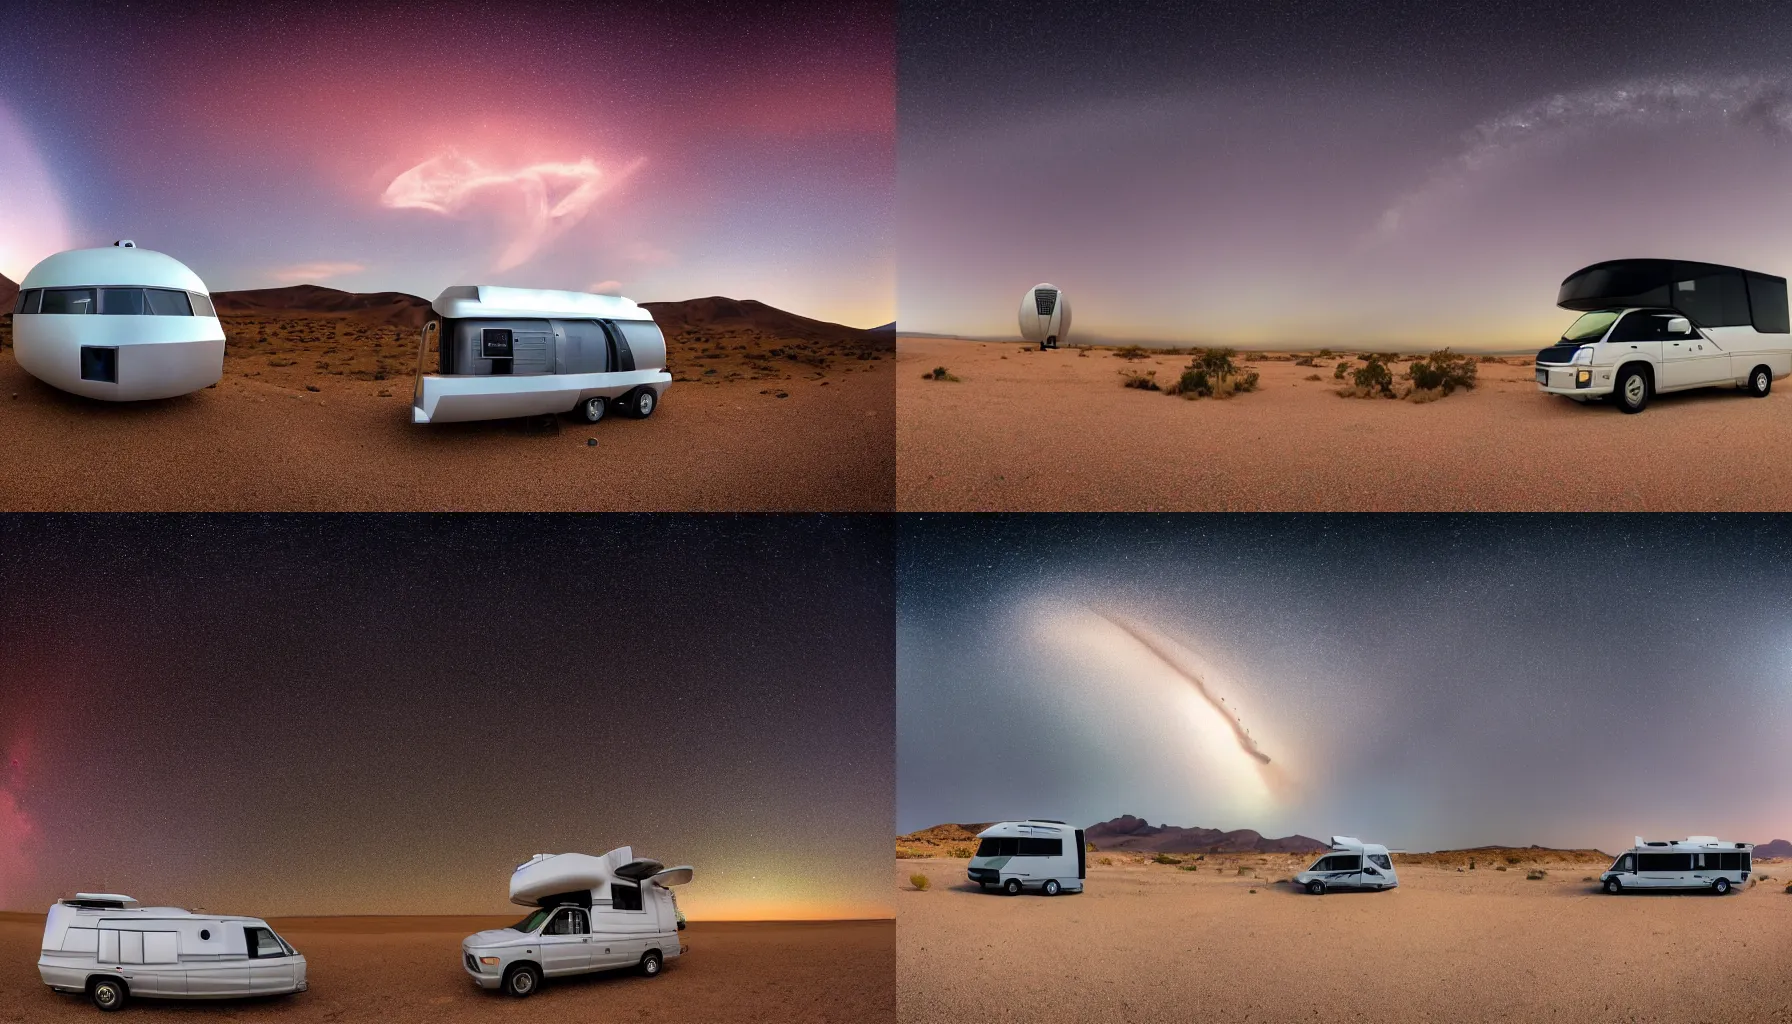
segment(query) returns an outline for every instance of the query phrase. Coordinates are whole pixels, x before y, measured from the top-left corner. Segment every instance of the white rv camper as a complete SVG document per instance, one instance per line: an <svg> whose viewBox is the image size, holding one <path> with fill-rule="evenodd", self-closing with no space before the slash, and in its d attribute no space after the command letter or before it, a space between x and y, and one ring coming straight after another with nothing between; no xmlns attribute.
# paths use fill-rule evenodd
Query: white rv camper
<svg viewBox="0 0 1792 1024"><path fill-rule="evenodd" d="M1562 281L1557 305L1583 313L1554 345L1537 353L1536 378L1540 391L1583 401L1614 395L1621 411L1640 413L1654 394L1714 386L1737 387L1756 397L1768 396L1773 380L1792 374L1792 329L1785 278L1718 265L1655 259L1614 260L1583 268Z"/></svg>
<svg viewBox="0 0 1792 1024"><path fill-rule="evenodd" d="M983 889L998 885L1006 895L1017 895L1025 889L1034 890L1053 897L1061 892L1081 892L1086 874L1085 835L1082 829L1073 828L1060 821L1044 819L995 823L978 834L979 844L969 864L968 879Z"/></svg>
<svg viewBox="0 0 1792 1024"><path fill-rule="evenodd" d="M67 251L48 256L25 275L13 311L14 355L22 368L53 387L92 399L127 401L169 398L205 388L221 380L225 337L204 283L189 268L167 255L136 247L131 240L121 240L110 247Z"/></svg>
<svg viewBox="0 0 1792 1024"><path fill-rule="evenodd" d="M1354 837L1332 836L1330 842L1332 852L1322 855L1306 870L1294 876L1292 884L1314 895L1322 895L1333 889L1384 890L1399 885L1388 847L1377 844L1367 844Z"/></svg>
<svg viewBox="0 0 1792 1024"><path fill-rule="evenodd" d="M1604 892L1615 894L1634 889L1680 890L1704 890L1722 895L1747 881L1751 871L1752 843L1721 842L1711 836L1695 836L1680 840L1647 842L1639 835L1633 848L1619 855L1610 868L1600 876Z"/></svg>
<svg viewBox="0 0 1792 1024"><path fill-rule="evenodd" d="M693 870L690 866L667 868L658 861L636 857L626 845L597 857L581 854L539 854L514 869L510 885L511 902L536 909L511 927L479 932L463 940L463 967L482 989L500 988L514 997L533 995L544 978L632 967L648 977L657 977L666 961L684 953L677 932L684 927L671 886L691 881Z"/></svg>
<svg viewBox="0 0 1792 1024"><path fill-rule="evenodd" d="M102 1011L118 1011L132 998L214 999L299 993L307 989L306 960L259 918L198 914L174 907L139 907L137 901L125 895L80 893L53 906L48 911L38 967L43 982L57 992L82 992Z"/></svg>
<svg viewBox="0 0 1792 1024"><path fill-rule="evenodd" d="M414 423L469 421L571 412L588 422L598 422L611 408L636 419L651 416L673 378L666 370L666 342L651 313L626 298L588 293L489 286L453 286L432 303L433 315L423 328L413 406Z"/></svg>
<svg viewBox="0 0 1792 1024"><path fill-rule="evenodd" d="M1058 347L1068 334L1071 322L1070 305L1060 289L1048 283L1042 283L1027 290L1022 296L1019 312L1019 323L1023 338L1030 343L1037 343L1041 350Z"/></svg>

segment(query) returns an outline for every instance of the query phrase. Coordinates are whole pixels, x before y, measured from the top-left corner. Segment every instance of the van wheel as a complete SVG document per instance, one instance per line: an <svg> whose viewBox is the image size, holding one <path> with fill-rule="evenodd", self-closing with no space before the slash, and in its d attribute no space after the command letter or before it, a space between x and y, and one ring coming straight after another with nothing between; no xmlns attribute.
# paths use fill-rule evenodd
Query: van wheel
<svg viewBox="0 0 1792 1024"><path fill-rule="evenodd" d="M1324 895L1326 891L1325 883L1321 880L1316 879L1309 882L1306 887L1308 893L1315 896Z"/></svg>
<svg viewBox="0 0 1792 1024"><path fill-rule="evenodd" d="M1772 372L1767 366L1758 366L1751 373L1748 389L1751 394L1756 397L1767 397L1770 392L1772 384Z"/></svg>
<svg viewBox="0 0 1792 1024"><path fill-rule="evenodd" d="M598 423L603 417L606 410L606 400L600 396L587 399L578 406L578 411L585 423Z"/></svg>
<svg viewBox="0 0 1792 1024"><path fill-rule="evenodd" d="M1712 885L1714 893L1721 896L1727 894L1731 887L1727 879L1719 877Z"/></svg>
<svg viewBox="0 0 1792 1024"><path fill-rule="evenodd" d="M633 418L644 419L650 416L657 406L657 394L651 387L643 387L638 389L627 398L627 411Z"/></svg>
<svg viewBox="0 0 1792 1024"><path fill-rule="evenodd" d="M1005 894L1011 896L1018 895L1022 890L1021 884L1017 878L1012 878L1003 883L1003 890Z"/></svg>
<svg viewBox="0 0 1792 1024"><path fill-rule="evenodd" d="M1612 877L1605 880L1603 887L1606 893L1615 895L1621 893L1622 889L1622 882L1616 877Z"/></svg>
<svg viewBox="0 0 1792 1024"><path fill-rule="evenodd" d="M661 954L656 951L649 951L642 958L639 964L639 972L650 979L659 976L663 965Z"/></svg>
<svg viewBox="0 0 1792 1024"><path fill-rule="evenodd" d="M1626 413L1640 413L1646 406L1651 396L1652 388L1647 375L1635 367L1626 367L1620 371L1613 392L1617 399L1620 410Z"/></svg>
<svg viewBox="0 0 1792 1024"><path fill-rule="evenodd" d="M504 976L502 987L505 992L514 997L523 998L533 994L538 989L541 978L538 969L529 964L518 964L509 969Z"/></svg>
<svg viewBox="0 0 1792 1024"><path fill-rule="evenodd" d="M1059 894L1060 890L1060 886L1056 879L1048 879L1042 887L1042 891L1045 896L1055 896Z"/></svg>
<svg viewBox="0 0 1792 1024"><path fill-rule="evenodd" d="M123 980L112 978L100 978L93 983L89 990L89 996L94 1005L101 1011L111 1012L123 1009L128 1000L128 990Z"/></svg>

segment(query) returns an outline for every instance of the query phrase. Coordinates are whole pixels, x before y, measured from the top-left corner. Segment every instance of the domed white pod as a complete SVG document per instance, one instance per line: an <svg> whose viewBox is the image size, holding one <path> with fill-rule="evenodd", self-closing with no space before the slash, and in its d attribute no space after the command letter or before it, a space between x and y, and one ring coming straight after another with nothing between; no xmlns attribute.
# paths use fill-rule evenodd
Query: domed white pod
<svg viewBox="0 0 1792 1024"><path fill-rule="evenodd" d="M67 251L48 256L25 275L13 313L14 355L22 368L44 382L65 391L101 400L125 401L169 398L202 389L221 380L225 337L205 285L193 271L168 255L139 248L127 239L110 247Z"/></svg>
<svg viewBox="0 0 1792 1024"><path fill-rule="evenodd" d="M1024 339L1043 348L1055 348L1065 341L1071 322L1070 306L1062 291L1052 284L1042 283L1028 289L1022 296L1019 311L1020 330Z"/></svg>

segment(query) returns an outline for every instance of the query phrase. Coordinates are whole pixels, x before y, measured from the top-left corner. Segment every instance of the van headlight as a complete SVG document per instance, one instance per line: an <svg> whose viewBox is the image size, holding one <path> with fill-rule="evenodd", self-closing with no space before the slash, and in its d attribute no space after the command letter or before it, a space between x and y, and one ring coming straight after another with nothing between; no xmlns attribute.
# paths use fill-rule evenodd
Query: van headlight
<svg viewBox="0 0 1792 1024"><path fill-rule="evenodd" d="M1593 355L1591 346L1582 346L1575 351L1570 361L1570 365L1591 365Z"/></svg>
<svg viewBox="0 0 1792 1024"><path fill-rule="evenodd" d="M500 964L502 958L494 956L483 956L478 959L481 964L492 966Z"/></svg>

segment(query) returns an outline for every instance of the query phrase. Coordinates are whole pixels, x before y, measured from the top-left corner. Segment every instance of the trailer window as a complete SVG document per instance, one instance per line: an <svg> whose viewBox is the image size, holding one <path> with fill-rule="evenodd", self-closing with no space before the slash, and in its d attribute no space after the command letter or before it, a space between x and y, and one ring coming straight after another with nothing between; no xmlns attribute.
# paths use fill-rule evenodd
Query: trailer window
<svg viewBox="0 0 1792 1024"><path fill-rule="evenodd" d="M639 911L643 909L642 894L639 886L620 882L612 881L611 886L612 909L632 911Z"/></svg>
<svg viewBox="0 0 1792 1024"><path fill-rule="evenodd" d="M100 290L100 313L104 315L144 315L144 296L142 288L105 288Z"/></svg>
<svg viewBox="0 0 1792 1024"><path fill-rule="evenodd" d="M193 315L212 317L217 315L212 302L208 296L198 293L189 293L193 310Z"/></svg>
<svg viewBox="0 0 1792 1024"><path fill-rule="evenodd" d="M1017 837L991 837L981 840L977 852L978 857L1017 856L1018 842Z"/></svg>
<svg viewBox="0 0 1792 1024"><path fill-rule="evenodd" d="M1779 333L1792 332L1792 321L1788 314L1787 284L1784 279L1751 272L1747 274L1747 287L1754 326L1757 331Z"/></svg>
<svg viewBox="0 0 1792 1024"><path fill-rule="evenodd" d="M95 290L91 288L73 288L71 289L45 289L41 301L41 312L45 314L89 314L95 311Z"/></svg>
<svg viewBox="0 0 1792 1024"><path fill-rule="evenodd" d="M1619 312L1612 310L1602 310L1586 313L1573 322L1562 336L1561 342L1583 342L1592 341L1602 336L1618 318Z"/></svg>
<svg viewBox="0 0 1792 1024"><path fill-rule="evenodd" d="M1631 872L1635 871L1633 855L1627 854L1617 858L1609 870L1619 872Z"/></svg>
<svg viewBox="0 0 1792 1024"><path fill-rule="evenodd" d="M149 288L145 290L149 314L163 316L192 316L192 305L187 292L171 289Z"/></svg>
<svg viewBox="0 0 1792 1024"><path fill-rule="evenodd" d="M1742 272L1733 269L1682 265L1687 268L1676 273L1671 292L1671 304L1698 324L1705 327L1746 326L1750 323L1747 291Z"/></svg>
<svg viewBox="0 0 1792 1024"><path fill-rule="evenodd" d="M589 933L588 919L584 910L580 908L569 907L562 909L549 925L543 934L554 935L580 935Z"/></svg>
<svg viewBox="0 0 1792 1024"><path fill-rule="evenodd" d="M1313 870L1320 871L1352 871L1361 869L1361 857L1357 855L1333 855L1323 858Z"/></svg>
<svg viewBox="0 0 1792 1024"><path fill-rule="evenodd" d="M258 927L250 927L245 929L248 951L251 958L284 957L289 952L284 945L270 929Z"/></svg>
<svg viewBox="0 0 1792 1024"><path fill-rule="evenodd" d="M1370 860L1377 866L1381 868L1391 870L1391 861L1390 857L1386 855L1377 854L1375 855L1370 855Z"/></svg>
<svg viewBox="0 0 1792 1024"><path fill-rule="evenodd" d="M1017 856L1026 857L1057 857L1063 855L1063 844L1060 838L1019 838L1018 843L1018 849Z"/></svg>
<svg viewBox="0 0 1792 1024"><path fill-rule="evenodd" d="M1692 857L1691 853L1640 853L1638 857L1640 870L1646 872L1685 872L1691 870Z"/></svg>
<svg viewBox="0 0 1792 1024"><path fill-rule="evenodd" d="M29 314L39 313L39 303L42 293L42 289L32 289L20 292L20 303L17 311Z"/></svg>
<svg viewBox="0 0 1792 1024"><path fill-rule="evenodd" d="M1672 315L1641 312L1627 314L1612 332L1609 340L1614 343L1621 342L1656 341L1669 339L1667 324Z"/></svg>

